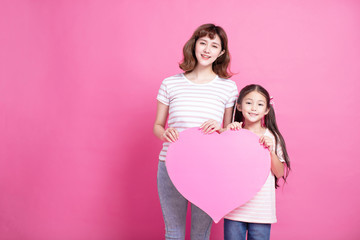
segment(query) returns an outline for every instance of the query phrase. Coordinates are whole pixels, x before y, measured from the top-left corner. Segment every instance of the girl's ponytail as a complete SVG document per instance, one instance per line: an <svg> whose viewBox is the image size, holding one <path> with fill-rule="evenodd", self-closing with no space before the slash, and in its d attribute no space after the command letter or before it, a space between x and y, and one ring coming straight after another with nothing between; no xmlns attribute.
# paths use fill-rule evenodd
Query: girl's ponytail
<svg viewBox="0 0 360 240"><path fill-rule="evenodd" d="M269 97L268 107L269 105L269 111L267 115L265 115L265 120L264 118L265 125L275 137L275 152L279 157L277 147L279 144L282 150L282 155L281 157L285 160L285 164L286 164L284 176L282 177L285 183L288 176L289 172L291 169L290 164L290 160L287 151L285 141L277 126L275 113L273 105ZM276 175L275 178L275 188L279 187L278 182L279 179L276 178Z"/></svg>

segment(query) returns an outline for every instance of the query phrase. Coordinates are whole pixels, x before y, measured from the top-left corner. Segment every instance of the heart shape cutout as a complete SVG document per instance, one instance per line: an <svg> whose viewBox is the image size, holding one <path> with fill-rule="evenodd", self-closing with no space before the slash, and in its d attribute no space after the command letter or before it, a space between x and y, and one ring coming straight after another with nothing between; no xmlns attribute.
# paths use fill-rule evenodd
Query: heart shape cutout
<svg viewBox="0 0 360 240"><path fill-rule="evenodd" d="M258 136L248 130L242 129L238 131L227 131L221 134L216 133L210 134L205 134L198 128L190 128L179 133L179 139L170 145L167 152L166 165L169 176L176 188L185 198L197 206L205 212L217 223L226 215L233 210L250 200L261 188L269 175L271 164L269 151L260 145Z"/></svg>

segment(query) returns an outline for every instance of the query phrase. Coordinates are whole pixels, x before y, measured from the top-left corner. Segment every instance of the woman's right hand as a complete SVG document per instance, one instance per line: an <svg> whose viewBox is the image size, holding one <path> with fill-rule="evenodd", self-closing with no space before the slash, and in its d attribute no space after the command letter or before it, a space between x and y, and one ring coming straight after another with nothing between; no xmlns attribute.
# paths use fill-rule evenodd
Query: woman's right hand
<svg viewBox="0 0 360 240"><path fill-rule="evenodd" d="M165 141L170 142L175 142L177 139L178 141L179 135L178 131L174 128L167 128L163 134L162 135Z"/></svg>
<svg viewBox="0 0 360 240"><path fill-rule="evenodd" d="M229 124L228 124L226 128L226 130L238 130L242 129L242 124L244 123L240 122L241 123L237 122L233 122Z"/></svg>

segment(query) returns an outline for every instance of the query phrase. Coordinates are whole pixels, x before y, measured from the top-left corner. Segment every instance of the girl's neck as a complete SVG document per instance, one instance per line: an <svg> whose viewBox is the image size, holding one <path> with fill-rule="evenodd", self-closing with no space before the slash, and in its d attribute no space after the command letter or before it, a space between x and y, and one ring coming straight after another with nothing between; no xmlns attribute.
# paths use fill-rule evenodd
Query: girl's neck
<svg viewBox="0 0 360 240"><path fill-rule="evenodd" d="M216 73L214 71L213 73L212 67L211 65L206 67L204 67L197 65L193 71L189 73L185 74L186 78L195 83L202 84L210 82L216 77Z"/></svg>
<svg viewBox="0 0 360 240"><path fill-rule="evenodd" d="M259 122L251 123L245 122L244 127L244 129L246 129L254 133L260 137L263 135L264 135L265 131L266 131L266 127L264 127L261 125L261 121Z"/></svg>

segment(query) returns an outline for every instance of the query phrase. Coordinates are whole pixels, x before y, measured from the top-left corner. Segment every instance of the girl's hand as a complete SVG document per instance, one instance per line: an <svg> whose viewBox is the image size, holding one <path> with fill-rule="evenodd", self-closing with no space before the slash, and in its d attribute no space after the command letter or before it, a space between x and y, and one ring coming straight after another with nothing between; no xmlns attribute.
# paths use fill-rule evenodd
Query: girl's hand
<svg viewBox="0 0 360 240"><path fill-rule="evenodd" d="M233 122L229 124L226 128L226 130L238 130L242 129L242 122L238 123L240 122Z"/></svg>
<svg viewBox="0 0 360 240"><path fill-rule="evenodd" d="M273 141L270 137L266 136L262 136L259 141L260 143L261 144L265 146L265 147L269 149L270 152L273 152L274 150L274 146L272 145L274 145Z"/></svg>
<svg viewBox="0 0 360 240"><path fill-rule="evenodd" d="M209 120L205 122L200 126L200 129L204 132L202 133L209 134L210 134L216 131L219 131L221 128L217 121L213 120Z"/></svg>
<svg viewBox="0 0 360 240"><path fill-rule="evenodd" d="M178 140L179 136L178 131L174 128L167 128L163 134L164 135L162 135L165 140L165 141L172 142L176 142L174 141Z"/></svg>

